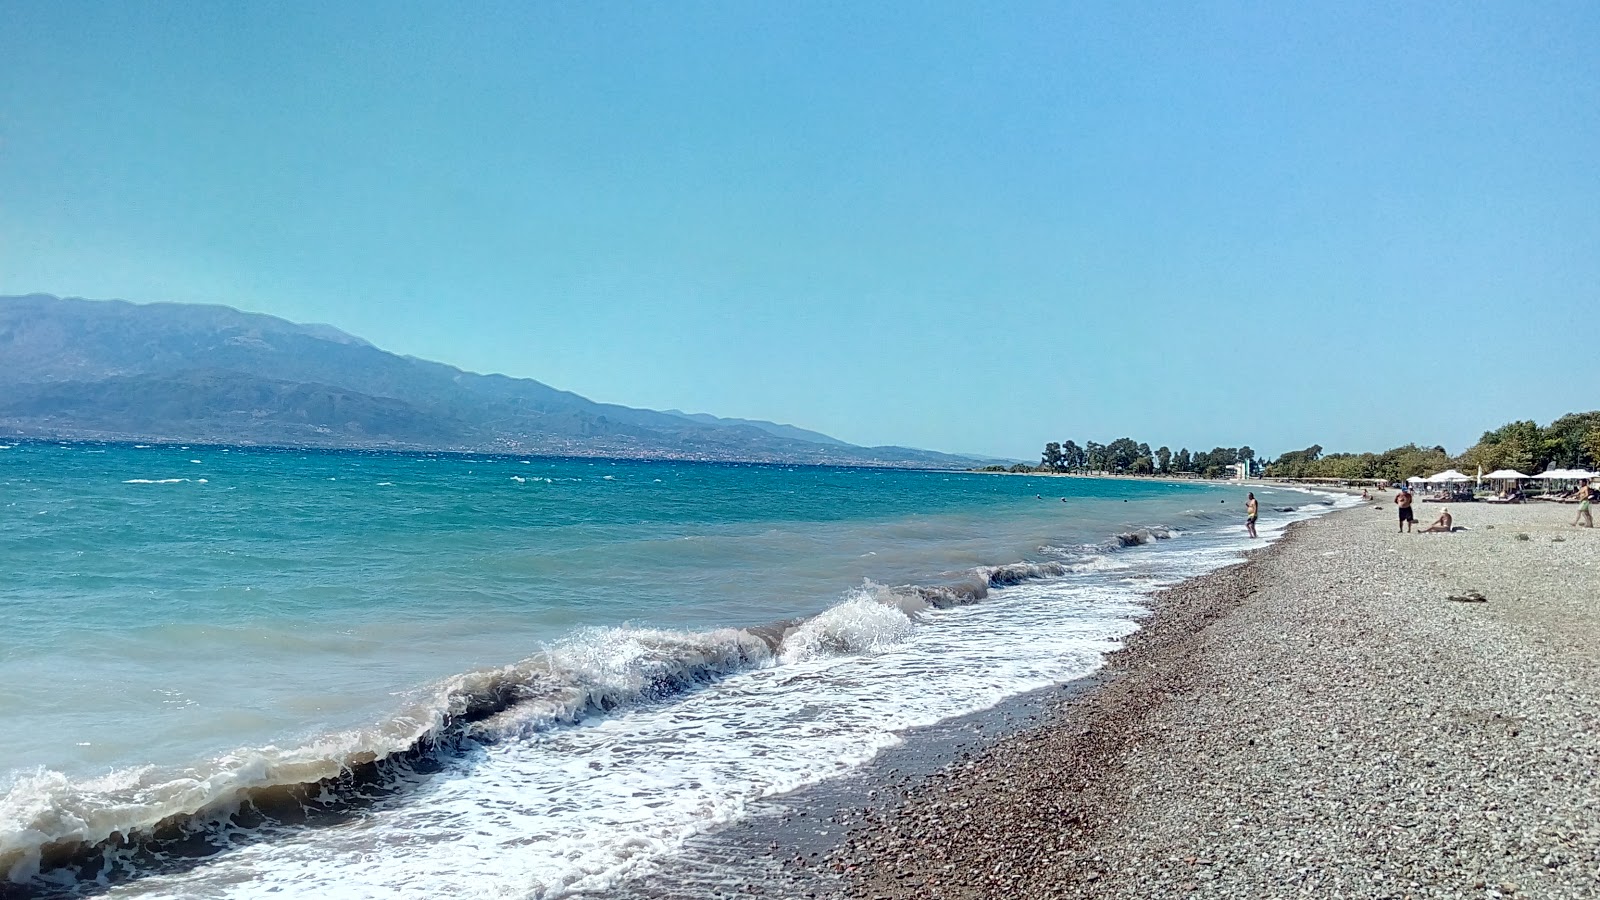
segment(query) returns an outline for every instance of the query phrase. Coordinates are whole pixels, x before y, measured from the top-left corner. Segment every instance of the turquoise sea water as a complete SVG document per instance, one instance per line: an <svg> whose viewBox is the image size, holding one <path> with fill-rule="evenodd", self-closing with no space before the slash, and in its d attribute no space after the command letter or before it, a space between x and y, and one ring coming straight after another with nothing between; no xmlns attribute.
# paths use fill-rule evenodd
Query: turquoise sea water
<svg viewBox="0 0 1600 900"><path fill-rule="evenodd" d="M340 896L565 896L644 876L688 836L738 818L749 800L830 777L869 759L906 729L986 707L1011 695L1086 674L1135 623L1147 590L1231 561L1244 544L1241 487L1124 480L1026 478L916 471L283 451L236 448L20 443L0 449L0 615L0 867L16 890L50 894L106 878L112 894L250 896L290 885ZM1264 533L1329 508L1307 493L1261 490Z"/></svg>

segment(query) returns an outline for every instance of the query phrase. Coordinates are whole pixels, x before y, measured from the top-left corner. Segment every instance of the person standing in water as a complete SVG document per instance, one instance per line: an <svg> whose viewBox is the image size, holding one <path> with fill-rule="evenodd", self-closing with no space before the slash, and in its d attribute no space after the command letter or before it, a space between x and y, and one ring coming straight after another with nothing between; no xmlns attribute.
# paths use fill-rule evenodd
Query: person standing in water
<svg viewBox="0 0 1600 900"><path fill-rule="evenodd" d="M1412 495L1408 487L1402 484L1394 500L1398 507L1399 531L1409 531L1414 523L1414 513L1412 507Z"/></svg>
<svg viewBox="0 0 1600 900"><path fill-rule="evenodd" d="M1246 524L1249 535L1253 538L1257 538L1256 524L1258 516L1258 503L1252 491L1247 496L1246 509L1247 517Z"/></svg>

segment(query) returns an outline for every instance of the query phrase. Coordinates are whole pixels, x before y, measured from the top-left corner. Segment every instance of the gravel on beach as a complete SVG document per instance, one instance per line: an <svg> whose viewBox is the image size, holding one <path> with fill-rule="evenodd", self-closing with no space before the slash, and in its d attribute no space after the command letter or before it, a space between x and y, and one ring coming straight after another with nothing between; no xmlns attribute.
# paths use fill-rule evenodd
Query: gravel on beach
<svg viewBox="0 0 1600 900"><path fill-rule="evenodd" d="M855 898L1249 897L1600 897L1600 533L1571 527L1571 505L1452 505L1458 531L1448 534L1398 534L1390 494L1374 501L1301 524L1249 561L1156 594L1154 616L1108 662L1104 686L1064 703L1044 725L1020 732L913 783L887 808L869 809L830 862ZM1418 504L1424 526L1439 507Z"/></svg>

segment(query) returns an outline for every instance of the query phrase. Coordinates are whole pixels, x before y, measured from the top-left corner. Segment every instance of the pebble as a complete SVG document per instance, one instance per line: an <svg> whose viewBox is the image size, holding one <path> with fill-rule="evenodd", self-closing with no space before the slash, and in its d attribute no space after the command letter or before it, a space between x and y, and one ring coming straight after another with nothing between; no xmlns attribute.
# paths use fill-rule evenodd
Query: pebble
<svg viewBox="0 0 1600 900"><path fill-rule="evenodd" d="M1183 895L1205 897L1597 897L1600 888L1600 534L1564 528L1570 507L1457 505L1451 508L1464 532L1401 535L1362 507L1328 515L1235 566L1156 594L1146 626L1110 657L1103 687L1065 702L1050 718L908 787L889 809L853 831L831 860L851 898L1124 898ZM1492 603L1451 603L1445 598L1475 594Z"/></svg>

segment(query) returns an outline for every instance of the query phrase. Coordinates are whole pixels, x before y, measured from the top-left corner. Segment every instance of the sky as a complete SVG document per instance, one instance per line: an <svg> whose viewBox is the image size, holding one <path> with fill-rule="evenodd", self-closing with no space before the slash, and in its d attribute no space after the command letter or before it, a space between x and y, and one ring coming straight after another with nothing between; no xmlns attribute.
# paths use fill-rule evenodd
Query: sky
<svg viewBox="0 0 1600 900"><path fill-rule="evenodd" d="M1195 448L1379 450L1412 440L1458 452L1502 422L1600 408L1600 6L1593 3L774 3L86 3L7 0L0 32L0 292L221 304L341 328L391 351L537 380L602 401L795 423L852 441L1031 459L1047 440L1134 440Z"/></svg>

